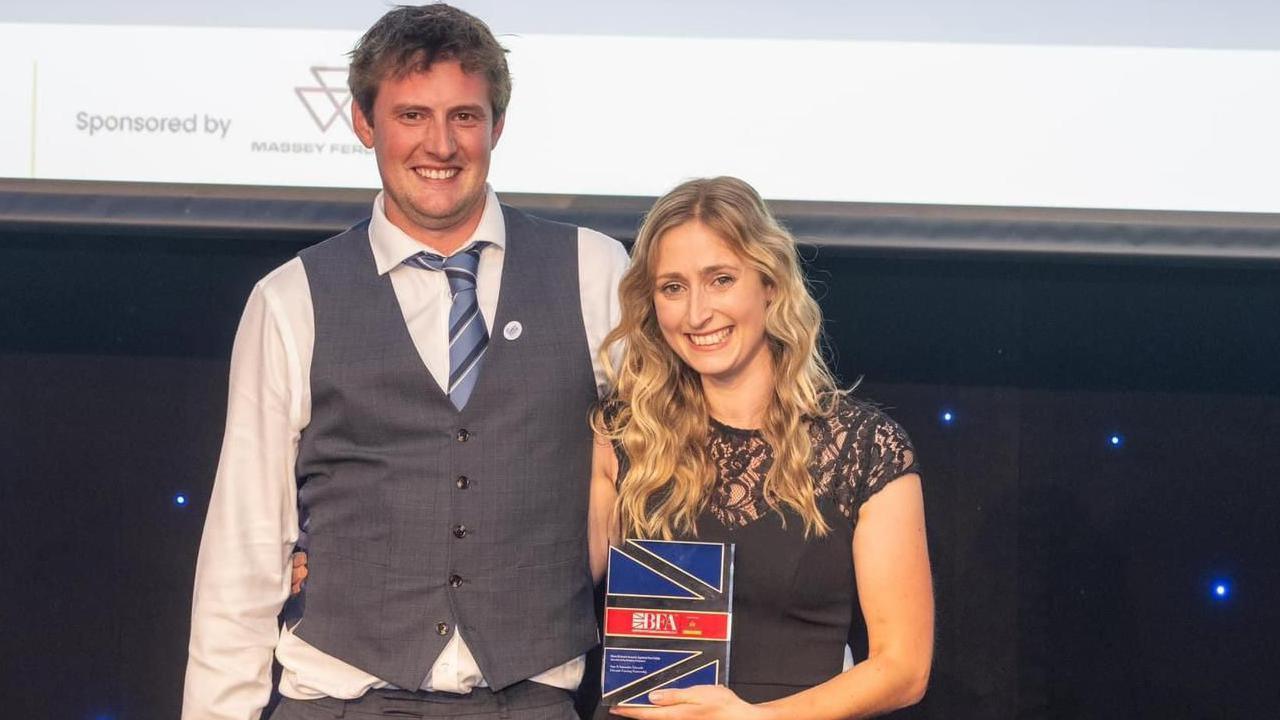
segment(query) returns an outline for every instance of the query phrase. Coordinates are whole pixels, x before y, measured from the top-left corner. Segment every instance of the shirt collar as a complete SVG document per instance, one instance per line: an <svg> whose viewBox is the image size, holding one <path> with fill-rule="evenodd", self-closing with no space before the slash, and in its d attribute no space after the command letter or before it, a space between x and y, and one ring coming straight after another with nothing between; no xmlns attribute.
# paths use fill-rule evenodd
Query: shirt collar
<svg viewBox="0 0 1280 720"><path fill-rule="evenodd" d="M385 192L379 192L374 201L368 232L378 274L383 275L397 267L406 259L424 250L431 251L431 248L417 241L391 222L386 216L384 208ZM457 251L461 252L479 242L485 242L505 249L505 224L500 204L492 187L486 184L485 206L479 224L471 237Z"/></svg>

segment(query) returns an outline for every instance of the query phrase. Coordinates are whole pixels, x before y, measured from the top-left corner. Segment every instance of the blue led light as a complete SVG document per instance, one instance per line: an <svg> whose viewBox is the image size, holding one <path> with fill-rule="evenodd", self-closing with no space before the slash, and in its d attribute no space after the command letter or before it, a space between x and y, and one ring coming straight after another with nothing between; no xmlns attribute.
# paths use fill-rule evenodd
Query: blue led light
<svg viewBox="0 0 1280 720"><path fill-rule="evenodd" d="M1108 443L1110 447L1117 448L1123 446L1124 442L1124 437L1117 433L1113 433L1108 438Z"/></svg>
<svg viewBox="0 0 1280 720"><path fill-rule="evenodd" d="M176 506L183 507L188 504L188 497L183 493L177 493L174 497L173 501Z"/></svg>
<svg viewBox="0 0 1280 720"><path fill-rule="evenodd" d="M943 424L948 425L953 424L956 418L955 413L951 410L947 409L942 411L940 414L940 419Z"/></svg>
<svg viewBox="0 0 1280 720"><path fill-rule="evenodd" d="M1215 599L1220 600L1224 600L1230 596L1231 592L1231 588L1228 582L1224 581L1218 581L1212 584L1212 594Z"/></svg>

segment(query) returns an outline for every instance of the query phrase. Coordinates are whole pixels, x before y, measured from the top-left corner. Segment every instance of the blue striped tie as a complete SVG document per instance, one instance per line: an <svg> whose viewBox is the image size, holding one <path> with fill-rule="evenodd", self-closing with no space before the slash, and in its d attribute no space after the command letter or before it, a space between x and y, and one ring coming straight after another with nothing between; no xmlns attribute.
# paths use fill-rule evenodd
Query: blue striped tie
<svg viewBox="0 0 1280 720"><path fill-rule="evenodd" d="M451 401L458 410L464 409L478 378L480 364L488 343L488 333L479 307L476 290L476 275L482 243L477 243L467 250L445 258L435 254L423 251L403 261L407 265L421 269L444 271L448 281L452 298L448 330L450 369L446 391Z"/></svg>

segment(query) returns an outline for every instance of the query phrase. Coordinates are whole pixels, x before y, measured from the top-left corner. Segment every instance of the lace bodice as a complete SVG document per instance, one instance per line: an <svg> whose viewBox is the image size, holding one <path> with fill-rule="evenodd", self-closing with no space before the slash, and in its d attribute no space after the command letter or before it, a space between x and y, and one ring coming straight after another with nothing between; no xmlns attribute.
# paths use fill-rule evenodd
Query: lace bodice
<svg viewBox="0 0 1280 720"><path fill-rule="evenodd" d="M902 475L918 471L914 450L904 430L883 412L868 403L845 397L832 416L813 421L808 428L814 450L809 467L818 497L829 496L840 513L852 523L856 523L857 511L866 500L890 481ZM710 456L716 468L716 485L707 510L727 527L746 525L770 511L763 494L763 480L773 461L773 451L758 431L737 429L711 420Z"/></svg>

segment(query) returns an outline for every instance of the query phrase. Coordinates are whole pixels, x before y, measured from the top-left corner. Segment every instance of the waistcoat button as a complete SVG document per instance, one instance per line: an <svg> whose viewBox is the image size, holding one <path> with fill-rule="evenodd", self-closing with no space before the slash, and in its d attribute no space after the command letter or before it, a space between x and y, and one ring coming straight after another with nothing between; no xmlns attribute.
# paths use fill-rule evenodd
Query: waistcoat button
<svg viewBox="0 0 1280 720"><path fill-rule="evenodd" d="M456 487L463 490L468 489L469 485L469 478L464 475L459 475L456 479Z"/></svg>
<svg viewBox="0 0 1280 720"><path fill-rule="evenodd" d="M460 587L463 583L463 578L458 575L454 574L449 577L449 585L454 588Z"/></svg>
<svg viewBox="0 0 1280 720"><path fill-rule="evenodd" d="M439 622L436 627L437 634L443 636L448 634L450 629L448 624L444 622Z"/></svg>
<svg viewBox="0 0 1280 720"><path fill-rule="evenodd" d="M466 526L461 524L456 526L453 530L453 535L459 539L464 538L467 534L467 530Z"/></svg>
<svg viewBox="0 0 1280 720"><path fill-rule="evenodd" d="M465 429L459 429L456 434L456 440L459 442L467 442L471 435L469 431Z"/></svg>

